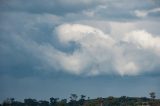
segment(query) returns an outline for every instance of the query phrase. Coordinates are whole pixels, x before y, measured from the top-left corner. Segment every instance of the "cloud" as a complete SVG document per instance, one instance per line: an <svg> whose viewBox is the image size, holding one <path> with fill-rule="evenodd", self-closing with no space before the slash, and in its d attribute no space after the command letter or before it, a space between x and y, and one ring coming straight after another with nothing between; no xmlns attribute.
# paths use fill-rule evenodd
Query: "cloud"
<svg viewBox="0 0 160 106"><path fill-rule="evenodd" d="M149 33L143 30L139 30L141 31L133 31L129 33L127 33L125 38L124 39L125 42L127 42L131 43L135 45L139 48L145 49L149 49L155 51L155 52L158 56L160 52L160 46L159 41L160 43L160 37L155 37L153 36Z"/></svg>
<svg viewBox="0 0 160 106"><path fill-rule="evenodd" d="M1 72L14 70L12 73L20 71L24 69L31 71L36 70L44 70L53 72L58 71L79 75L92 75L107 74L130 75L137 75L143 73L151 72L159 66L159 44L158 46L159 38L155 34L159 33L157 20L152 23L153 20L144 20L147 22L138 21L139 19L133 13L136 9L143 10L151 6L149 1L134 1L129 1L125 0L121 1L95 0L83 0L79 1L71 0L60 0L50 1L36 0L32 2L20 0L10 1L3 1L0 7L0 13L1 17L0 22L1 23L0 28L1 49L0 56L2 57L0 62ZM159 8L155 8L146 14L148 15L159 12ZM133 21L132 19L138 19Z"/></svg>
<svg viewBox="0 0 160 106"><path fill-rule="evenodd" d="M160 12L160 8L153 8L155 9L147 10L135 10L135 15L138 17L142 18L146 17L151 14L155 13L159 13Z"/></svg>
<svg viewBox="0 0 160 106"><path fill-rule="evenodd" d="M72 0L53 0L36 0L34 1L30 0L26 1L24 0L20 0L10 1L2 0L0 6L1 4L0 11L1 12L27 12L37 14L49 13L50 14L63 15L67 13L72 13L81 11L85 9L91 8L97 5L104 3L104 2L97 0L91 1L93 0L82 0L78 1Z"/></svg>
<svg viewBox="0 0 160 106"><path fill-rule="evenodd" d="M110 59L108 58L110 57L102 57L107 59L102 59L101 55L102 56L105 56L105 53L110 53L110 50L113 44L114 44L114 40L107 35L102 32L101 30L88 26L77 24L69 25L71 24L64 24L66 25L62 25L57 28L56 29L56 34L57 34L60 41L62 43L65 45L71 43L69 42L74 42L78 44L79 46L73 53L68 55L67 59L61 61L67 63L62 65L64 66L66 66L71 70L78 72L83 73L83 71L87 70L87 69L91 71L87 74L94 73L99 73L97 68L100 67L97 65L104 64L105 64L105 61ZM73 66L75 69L77 70L73 70ZM65 67L63 68L66 69ZM69 65L66 65L67 64ZM81 68L78 68L79 67Z"/></svg>
<svg viewBox="0 0 160 106"><path fill-rule="evenodd" d="M145 51L146 55L144 56L140 53L144 52L143 50L139 50L139 48L137 48L137 44L140 44L143 48L148 47L146 48L153 47L154 49L154 45L152 45L152 42L155 42L155 39L143 31L137 32L137 34L141 34L143 33L144 38L146 38L145 44L141 44L141 37L137 38L138 39L137 43L134 43L136 38L132 37L135 34L131 31L128 35L127 33L125 38L123 38L123 42L125 43L125 46L118 41L117 41L109 36L111 35L106 34L100 30L89 26L77 24L64 24L59 26L54 30L54 34L56 34L61 45L62 45L67 48L68 46L73 44L73 42L79 46L77 47L76 47L72 53L70 53L58 50L51 46L42 45L39 49L43 56L39 56L41 57L45 57L43 59L52 67L57 67L58 70L63 70L70 73L78 75L89 75L110 74L131 75L135 75L146 72L146 71L150 71L156 67L159 63L157 60L148 60L147 56L152 55L159 58L160 57L153 54L152 54L152 50L149 49ZM148 38L146 37L150 36L152 39L149 38L151 43L147 44L146 44ZM129 46L133 46L133 50L131 51ZM152 61L154 65L150 66L147 66L152 63ZM141 61L146 61L145 63L141 63ZM138 54L136 54L132 53L132 51L133 51ZM130 44L130 43L130 42L134 44ZM149 70L146 69L148 68Z"/></svg>
<svg viewBox="0 0 160 106"><path fill-rule="evenodd" d="M133 29L136 27L129 23L123 24L117 23L110 23L112 30L110 35L100 29L92 26L80 24L62 24L57 26L53 25L62 19L53 15L48 14L40 15L35 15L32 18L28 13L27 15L22 13L21 15L24 16L24 21L19 21L19 26L15 26L14 21L10 20L15 18L14 14L4 14L9 16L9 20L13 23L9 23L16 27L11 31L12 27L10 27L3 22L4 27L0 29L3 31L1 38L6 42L11 42L7 44L2 42L1 49L3 54L10 53L11 58L15 52L17 54L16 58L19 58L15 64L4 63L13 70L17 65L21 62L22 64L20 69L28 66L32 68L32 70L42 70L54 72L57 71L61 71L72 74L89 76L96 75L107 74L130 75L136 75L150 71L152 71L159 66L159 45L158 47L159 38L145 31L142 30L138 31ZM123 25L127 27L130 26L131 28L120 31L119 27ZM45 31L43 26L47 23L47 32L43 33ZM28 65L22 62L24 60L28 61L32 65ZM22 60L20 54L24 55ZM21 27L25 23L25 28ZM3 66L3 70L6 70L5 66ZM121 35L117 35L119 31ZM13 38L9 40L7 37ZM10 49L10 52L6 51ZM3 57L7 57L4 54ZM26 54L28 58L25 58ZM116 36L111 35L115 34ZM116 31L116 33L113 32ZM125 36L122 35L125 34Z"/></svg>
<svg viewBox="0 0 160 106"><path fill-rule="evenodd" d="M122 21L137 19L134 14L130 14L136 9L141 9L141 10L145 9L151 5L149 1L151 0L144 0L140 1L136 0L137 1L131 1L123 0L119 1L101 0L75 0L53 0L33 0L35 1L27 0L29 1L22 0L18 0L10 1L2 0L0 8L0 12L23 12L35 14L52 14L66 17L67 16L68 16L67 20L71 19L71 22L74 18L74 20L88 18L98 19L119 20L124 20Z"/></svg>

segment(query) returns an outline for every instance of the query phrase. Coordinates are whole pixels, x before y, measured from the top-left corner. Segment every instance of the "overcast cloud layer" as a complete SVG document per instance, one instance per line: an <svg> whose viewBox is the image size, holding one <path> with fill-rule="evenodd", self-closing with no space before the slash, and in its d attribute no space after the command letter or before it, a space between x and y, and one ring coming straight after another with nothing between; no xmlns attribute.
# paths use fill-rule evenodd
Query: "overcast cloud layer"
<svg viewBox="0 0 160 106"><path fill-rule="evenodd" d="M26 0L2 0L0 6L0 58L0 62L1 74L7 75L5 74L21 73L21 71L28 73L32 73L33 71L55 72L63 72L76 75L91 76L106 74L122 75L138 75L148 73L159 73L160 65L160 19L160 4L158 0L137 0L133 1L125 0L120 1L120 0L115 1L107 0L60 0Z"/></svg>

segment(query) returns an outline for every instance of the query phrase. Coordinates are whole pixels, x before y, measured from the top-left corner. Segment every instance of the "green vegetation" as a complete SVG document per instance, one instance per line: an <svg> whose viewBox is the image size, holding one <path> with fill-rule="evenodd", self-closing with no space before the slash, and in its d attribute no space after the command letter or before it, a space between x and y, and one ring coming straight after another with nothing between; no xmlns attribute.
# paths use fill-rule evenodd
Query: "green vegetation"
<svg viewBox="0 0 160 106"><path fill-rule="evenodd" d="M50 101L42 100L38 101L35 99L27 98L29 99L24 99L24 102L21 102L17 101L13 98L9 98L4 101L3 102L0 106L160 106L160 99L156 99L155 93L153 92L151 92L150 95L151 98L141 97L128 97L124 96L118 97L108 96L110 97L104 98L100 97L95 99L90 99L88 96L87 100L85 95L80 95L79 99L78 100L78 95L74 94L72 94L70 95L70 99L67 103L67 99L62 99L50 97Z"/></svg>

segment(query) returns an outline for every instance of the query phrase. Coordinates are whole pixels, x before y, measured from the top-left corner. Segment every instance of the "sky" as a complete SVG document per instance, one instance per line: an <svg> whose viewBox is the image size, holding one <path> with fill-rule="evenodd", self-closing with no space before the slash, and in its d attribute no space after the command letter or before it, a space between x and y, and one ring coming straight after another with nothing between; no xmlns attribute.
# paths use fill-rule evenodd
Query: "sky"
<svg viewBox="0 0 160 106"><path fill-rule="evenodd" d="M39 100L43 99L47 100L51 97L69 98L70 94L74 93L79 95L83 94L91 98L113 96L117 97L122 96L149 97L149 92L155 92L157 98L160 98L160 29L160 0L78 0L1 0L0 7L0 86L0 101L2 101L9 97L13 97L17 100L22 100L25 98L34 98Z"/></svg>

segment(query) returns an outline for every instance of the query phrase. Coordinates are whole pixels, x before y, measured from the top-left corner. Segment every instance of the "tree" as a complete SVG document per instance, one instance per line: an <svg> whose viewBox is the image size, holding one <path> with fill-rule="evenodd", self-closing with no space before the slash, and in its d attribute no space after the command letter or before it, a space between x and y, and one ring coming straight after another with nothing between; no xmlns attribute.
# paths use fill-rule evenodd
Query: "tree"
<svg viewBox="0 0 160 106"><path fill-rule="evenodd" d="M71 94L70 98L72 102L73 101L76 101L78 97L76 94Z"/></svg>
<svg viewBox="0 0 160 106"><path fill-rule="evenodd" d="M3 102L3 106L9 106L13 105L15 99L13 98L8 98Z"/></svg>
<svg viewBox="0 0 160 106"><path fill-rule="evenodd" d="M75 94L71 94L70 99L71 99L69 104L71 105L69 106L77 106L77 101L76 103L78 96Z"/></svg>
<svg viewBox="0 0 160 106"><path fill-rule="evenodd" d="M81 97L79 101L79 104L82 106L84 105L85 100L86 96L85 95L81 95Z"/></svg>
<svg viewBox="0 0 160 106"><path fill-rule="evenodd" d="M24 99L24 104L27 106L38 106L38 103L36 99L32 99L28 98L30 99Z"/></svg>
<svg viewBox="0 0 160 106"><path fill-rule="evenodd" d="M50 102L51 106L56 106L59 99L60 98L55 98L51 97L50 100Z"/></svg>
<svg viewBox="0 0 160 106"><path fill-rule="evenodd" d="M155 99L156 95L155 97L155 92L151 92L150 95L151 98L154 99Z"/></svg>

